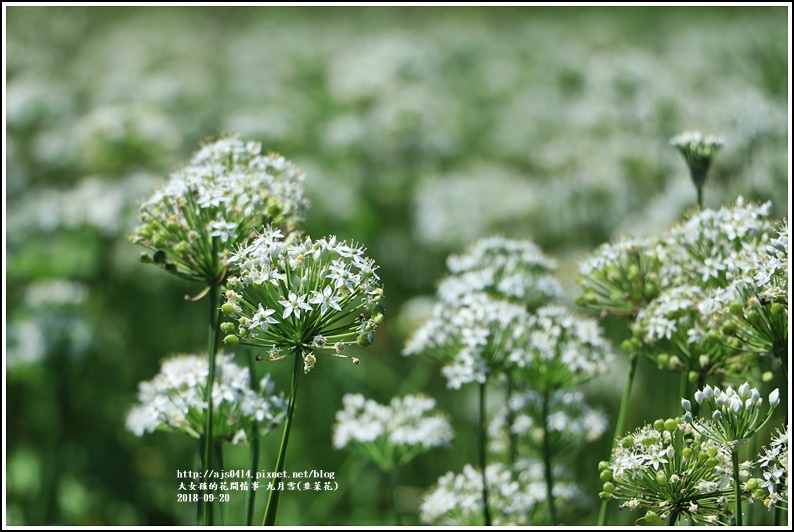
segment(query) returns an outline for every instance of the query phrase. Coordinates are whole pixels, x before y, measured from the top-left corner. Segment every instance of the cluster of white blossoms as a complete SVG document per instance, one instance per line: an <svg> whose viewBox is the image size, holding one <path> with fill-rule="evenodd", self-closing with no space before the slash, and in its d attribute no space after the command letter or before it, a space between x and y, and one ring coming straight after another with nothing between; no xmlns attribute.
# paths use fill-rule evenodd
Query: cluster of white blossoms
<svg viewBox="0 0 794 532"><path fill-rule="evenodd" d="M338 449L351 445L385 471L390 471L411 461L414 457L431 449L448 445L453 437L453 430L447 417L435 410L436 400L423 395L407 395L402 398L394 397L387 406L368 399L360 394L347 394L343 396L343 410L337 411L332 444Z"/></svg>
<svg viewBox="0 0 794 532"><path fill-rule="evenodd" d="M449 388L459 389L461 385L473 382L484 383L490 375L502 373L505 369L508 358L519 347L527 333L529 314L524 307L494 298L482 292L472 292L453 301L438 301L434 307L432 317L415 331L403 351L404 356L426 353L443 363L442 373L447 379Z"/></svg>
<svg viewBox="0 0 794 532"><path fill-rule="evenodd" d="M597 322L593 319L575 315L564 307L557 305L549 305L540 308L529 317L523 338L509 354L508 361L511 370L538 391L549 391L578 385L606 372L613 358L613 351L609 341L605 339Z"/></svg>
<svg viewBox="0 0 794 532"><path fill-rule="evenodd" d="M547 518L546 487L542 462L522 461L513 468L518 474L513 473L508 467L500 463L490 464L486 469L489 507L493 526L521 526L546 523ZM467 463L460 474L449 472L439 478L436 485L425 493L420 508L420 521L426 524L437 526L482 526L484 522L482 502L482 473ZM562 468L555 468L555 476L561 479L555 482L553 493L555 507L565 510L566 517L574 515L584 499L584 495L578 486L564 479L567 472Z"/></svg>
<svg viewBox="0 0 794 532"><path fill-rule="evenodd" d="M685 222L676 225L664 235L658 254L661 262L660 277L663 287L697 284L704 286L719 287L727 286L740 273L753 267L753 258L760 255L768 242L771 225L768 217L771 207L771 202L760 204L746 203L740 196L734 206L726 206L717 210L705 209L694 212Z"/></svg>
<svg viewBox="0 0 794 532"><path fill-rule="evenodd" d="M586 443L594 441L601 437L607 428L607 419L604 413L590 407L585 401L584 395L580 390L563 389L552 392L549 400L546 424L552 448L556 454L578 449ZM541 456L545 433L541 393L531 390L522 392L514 392L509 399L507 407L502 409L489 427L492 450L499 452L507 449L510 434L517 436L520 443L527 448L532 456Z"/></svg>
<svg viewBox="0 0 794 532"><path fill-rule="evenodd" d="M248 245L240 247L228 260L239 268L239 277L229 278L222 310L229 320L220 326L227 335L223 341L229 345L242 344L267 348L270 360L282 359L298 350L303 355L305 372L311 371L316 361L314 353L325 352L344 357L342 353L349 345L368 346L379 323L383 320L382 289L374 261L364 255L366 249L354 243L339 242L334 236L313 241L310 237L285 243L281 230L269 227Z"/></svg>
<svg viewBox="0 0 794 532"><path fill-rule="evenodd" d="M645 520L647 524L657 524L660 520L672 525L679 519L690 520L696 524L728 524L726 520L733 495L732 482L733 474L731 452L727 445L715 441L693 429L692 425L677 418L657 421L639 429L616 441L610 461L599 464L600 478L604 483L600 498L621 500L621 508L647 510ZM744 475L749 464L743 464Z"/></svg>
<svg viewBox="0 0 794 532"><path fill-rule="evenodd" d="M701 417L706 410L711 411L711 420L694 418L691 412L691 401L682 398L681 404L686 412L684 419L693 425L695 430L720 443L738 446L756 433L770 418L780 401L779 392L777 388L770 393L768 398L769 404L766 414L762 416L761 407L763 400L756 388L750 388L749 383L745 382L735 390L730 386L725 390L707 385L702 389L695 391L694 398L701 408Z"/></svg>
<svg viewBox="0 0 794 532"><path fill-rule="evenodd" d="M152 380L139 383L139 402L128 414L126 422L127 429L139 436L157 430L179 433L192 438L200 438L204 432L206 404L204 394L209 369L206 356L178 355L164 361L158 374ZM281 396L272 395L273 384L267 374L262 378L256 391L251 387L249 370L234 363L230 356L217 355L214 381L212 391L213 408L216 421L213 428L213 440L241 444L246 443L251 436L254 423L260 433L267 433L283 421L287 401Z"/></svg>
<svg viewBox="0 0 794 532"><path fill-rule="evenodd" d="M757 463L761 468L764 481L756 483L757 487L764 491L762 499L768 509L778 506L788 509L789 467L789 428L788 423L784 429L778 429L769 446L764 447L764 451Z"/></svg>
<svg viewBox="0 0 794 532"><path fill-rule="evenodd" d="M632 344L662 368L683 372L702 374L715 367L722 367L729 358L738 352L738 344L731 339L722 336L719 326L722 320L723 309L732 296L732 289L710 289L695 284L672 287L666 290L640 310L631 327L633 333Z"/></svg>
<svg viewBox="0 0 794 532"><path fill-rule="evenodd" d="M184 278L214 283L221 281L227 272L230 250L234 245L246 243L256 231L267 225L274 225L289 233L301 226L307 205L303 195L303 173L280 155L264 155L258 142L244 142L234 137L226 137L205 146L193 156L189 163L175 172L140 208L141 223L131 237L131 241L151 250L154 254L143 256L144 260L158 264L170 272Z"/></svg>
<svg viewBox="0 0 794 532"><path fill-rule="evenodd" d="M660 267L656 238L638 239L624 236L610 243L605 243L579 263L577 281L584 291L577 299L577 304L593 308L607 314L632 316L659 293L658 271Z"/></svg>
<svg viewBox="0 0 794 532"><path fill-rule="evenodd" d="M544 255L539 247L530 241L493 237L478 240L462 253L448 257L447 265L451 275L440 284L438 292L441 300L454 300L473 291L488 292L497 297L532 308L536 307L562 295L562 288L553 273L557 266L556 261Z"/></svg>

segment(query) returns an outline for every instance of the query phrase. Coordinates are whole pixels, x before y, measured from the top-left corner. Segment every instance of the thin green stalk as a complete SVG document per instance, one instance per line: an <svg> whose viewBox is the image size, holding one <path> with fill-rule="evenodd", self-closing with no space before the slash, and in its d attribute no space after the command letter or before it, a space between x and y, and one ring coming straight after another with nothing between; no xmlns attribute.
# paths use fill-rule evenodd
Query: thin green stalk
<svg viewBox="0 0 794 532"><path fill-rule="evenodd" d="M515 420L515 414L510 407L510 401L514 387L513 378L508 373L507 380L507 396L506 400L507 414L507 423L509 443L509 462L511 466L515 465L518 453L517 448L517 434L511 430Z"/></svg>
<svg viewBox="0 0 794 532"><path fill-rule="evenodd" d="M702 193L702 188L704 187L700 186L702 187L697 187L697 209L701 209L703 204Z"/></svg>
<svg viewBox="0 0 794 532"><path fill-rule="evenodd" d="M212 470L212 454L211 450L213 437L213 409L212 392L215 375L215 362L218 343L218 331L219 308L220 284L212 283L209 287L208 295L210 310L209 314L208 345L208 363L209 367L204 396L207 407L205 414L205 421L202 456L202 467L204 471ZM206 502L202 514L202 522L203 526L209 526L212 518L212 502Z"/></svg>
<svg viewBox="0 0 794 532"><path fill-rule="evenodd" d="M295 360L288 409L282 439L279 450L275 471L278 472L283 470L286 458L286 454L295 405L299 375L301 370L300 365L302 359L300 347L296 347L294 352ZM269 494L263 522L263 526L273 526L275 522L281 490L271 490Z"/></svg>
<svg viewBox="0 0 794 532"><path fill-rule="evenodd" d="M398 472L396 468L389 471L390 485L390 492L392 505L394 513L395 521L396 526L402 526L400 513L398 508L397 499L397 480Z"/></svg>
<svg viewBox="0 0 794 532"><path fill-rule="evenodd" d="M549 516L549 524L556 527L556 522L554 509L553 488L554 483L551 457L552 452L549 434L549 428L548 421L549 413L550 392L546 389L543 394L542 411L544 433L543 440L543 446L544 466L546 482L546 494Z"/></svg>
<svg viewBox="0 0 794 532"><path fill-rule="evenodd" d="M222 441L216 440L213 443L213 453L214 465L217 471L221 473L224 469L223 452L223 445ZM224 513L225 505L223 504L218 504L220 519L220 524L223 525L225 521L225 511ZM211 499L218 497L211 493Z"/></svg>
<svg viewBox="0 0 794 532"><path fill-rule="evenodd" d="M258 423L255 417L252 424L251 451L251 465L250 470L254 475L259 469L260 437ZM249 489L247 501L247 509L246 524L253 527L253 521L256 495L256 491ZM252 390L259 393L259 382L256 375L254 357L253 353L249 353L248 361L249 363L249 377Z"/></svg>
<svg viewBox="0 0 794 532"><path fill-rule="evenodd" d="M739 475L739 466L738 445L733 447L732 454L734 488L735 502L735 510L736 526L742 526L741 492L741 483Z"/></svg>
<svg viewBox="0 0 794 532"><path fill-rule="evenodd" d="M773 511L773 526L778 527L781 525L781 508L776 504Z"/></svg>
<svg viewBox="0 0 794 532"><path fill-rule="evenodd" d="M620 405L618 417L616 424L614 435L612 439L613 444L623 433L625 420L631 393L638 363L639 357L637 353L631 353L629 360L629 370ZM598 521L598 526L604 526L606 522L606 514L608 501L602 501L599 512Z"/></svg>
<svg viewBox="0 0 794 532"><path fill-rule="evenodd" d="M681 399L688 399L688 390L689 386L688 375L685 371L681 376L679 384L679 396L676 401L675 408L678 409L681 403Z"/></svg>
<svg viewBox="0 0 794 532"><path fill-rule="evenodd" d="M485 526L491 526L492 522L488 502L488 489L486 475L486 460L487 432L485 409L485 394L486 382L480 383L479 404L479 413L480 421L479 425L480 437L479 456L482 478L482 500Z"/></svg>

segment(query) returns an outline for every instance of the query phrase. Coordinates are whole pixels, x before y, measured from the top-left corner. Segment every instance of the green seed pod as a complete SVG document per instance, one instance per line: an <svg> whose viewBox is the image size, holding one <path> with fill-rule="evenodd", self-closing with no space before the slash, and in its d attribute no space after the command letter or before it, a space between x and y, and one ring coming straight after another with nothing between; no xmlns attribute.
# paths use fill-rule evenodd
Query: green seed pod
<svg viewBox="0 0 794 532"><path fill-rule="evenodd" d="M228 334L229 334L233 332L235 328L235 324L231 322L224 322L220 324L220 328L223 333Z"/></svg>
<svg viewBox="0 0 794 532"><path fill-rule="evenodd" d="M664 420L660 418L661 419L657 419L653 422L653 426L655 430L661 431L664 427Z"/></svg>
<svg viewBox="0 0 794 532"><path fill-rule="evenodd" d="M602 490L608 493L612 493L615 489L615 485L611 482L604 482Z"/></svg>
<svg viewBox="0 0 794 532"><path fill-rule="evenodd" d="M759 486L759 482L757 478L749 478L746 484L746 489L750 491L756 490Z"/></svg>
<svg viewBox="0 0 794 532"><path fill-rule="evenodd" d="M738 316L742 314L743 310L743 305L738 301L734 301L730 303L728 307L731 313Z"/></svg>
<svg viewBox="0 0 794 532"><path fill-rule="evenodd" d="M664 426L665 430L672 432L673 431L677 428L677 423L674 419L670 418L668 418L668 419L664 421Z"/></svg>
<svg viewBox="0 0 794 532"><path fill-rule="evenodd" d="M223 314L226 315L230 315L234 310L234 305L231 303L226 303L222 305L221 309Z"/></svg>
<svg viewBox="0 0 794 532"><path fill-rule="evenodd" d="M710 457L716 457L718 453L718 448L716 447L708 447L710 448L706 449L706 454Z"/></svg>
<svg viewBox="0 0 794 532"><path fill-rule="evenodd" d="M692 449L688 448L684 448L681 453L684 458L687 459L691 458L691 457L693 453Z"/></svg>
<svg viewBox="0 0 794 532"><path fill-rule="evenodd" d="M598 468L599 472L606 470L608 470L610 467L608 462L606 461L600 461L598 464Z"/></svg>
<svg viewBox="0 0 794 532"><path fill-rule="evenodd" d="M733 320L725 322L722 326L722 333L725 335L731 336L737 332L738 328L738 324Z"/></svg>
<svg viewBox="0 0 794 532"><path fill-rule="evenodd" d="M659 367L662 368L667 367L669 363L670 358L668 354L663 353L658 355L656 361Z"/></svg>
<svg viewBox="0 0 794 532"><path fill-rule="evenodd" d="M627 436L622 439L620 443L623 448L629 448L633 446L634 442L633 438L631 436Z"/></svg>
<svg viewBox="0 0 794 532"><path fill-rule="evenodd" d="M699 373L696 371L689 371L687 376L690 383L694 383L698 382L699 377Z"/></svg>
<svg viewBox="0 0 794 532"><path fill-rule="evenodd" d="M223 340L225 344L232 346L240 344L239 343L239 339L236 335L232 334L226 336Z"/></svg>
<svg viewBox="0 0 794 532"><path fill-rule="evenodd" d="M716 458L710 458L705 461L707 467L711 467L712 468L716 467L719 463L719 460Z"/></svg>
<svg viewBox="0 0 794 532"><path fill-rule="evenodd" d="M783 304L779 303L775 302L777 303L773 303L771 307L771 311L773 315L781 315L786 313L786 308Z"/></svg>
<svg viewBox="0 0 794 532"><path fill-rule="evenodd" d="M648 446L654 445L654 444L658 443L658 439L652 436L646 436L642 441L643 445Z"/></svg>
<svg viewBox="0 0 794 532"><path fill-rule="evenodd" d="M613 478L612 472L610 469L606 469L602 471L601 472L599 476L599 477L602 482L608 482L612 480Z"/></svg>
<svg viewBox="0 0 794 532"><path fill-rule="evenodd" d="M646 524L651 525L655 525L661 522L661 520L657 513L652 510L648 510L645 515L645 520Z"/></svg>
<svg viewBox="0 0 794 532"><path fill-rule="evenodd" d="M659 292L658 284L651 282L647 282L644 288L644 294L648 300L655 298Z"/></svg>
<svg viewBox="0 0 794 532"><path fill-rule="evenodd" d="M604 491L600 491L602 492L599 492L599 498L603 501L608 501L612 498L612 494Z"/></svg>
<svg viewBox="0 0 794 532"><path fill-rule="evenodd" d="M761 318L761 316L759 312L755 309L749 309L746 316L748 322L752 324L752 325L756 325L760 322Z"/></svg>
<svg viewBox="0 0 794 532"><path fill-rule="evenodd" d="M668 478L665 472L663 471L659 471L656 475L656 479L657 483L661 486L666 486L668 482Z"/></svg>
<svg viewBox="0 0 794 532"><path fill-rule="evenodd" d="M370 334L362 334L358 335L357 340L358 345L362 347L366 347L370 345L372 341L372 335Z"/></svg>

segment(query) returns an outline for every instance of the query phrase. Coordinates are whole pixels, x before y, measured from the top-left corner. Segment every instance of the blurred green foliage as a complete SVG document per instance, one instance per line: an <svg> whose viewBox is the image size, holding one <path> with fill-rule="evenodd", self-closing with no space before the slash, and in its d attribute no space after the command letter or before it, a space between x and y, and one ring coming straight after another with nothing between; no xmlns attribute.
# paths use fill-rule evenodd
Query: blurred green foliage
<svg viewBox="0 0 794 532"><path fill-rule="evenodd" d="M560 261L560 276L572 300L576 259L624 230L643 235L660 233L695 203L686 167L667 139L686 128L726 138L705 188L705 207L716 207L741 195L750 200L773 200L773 219L788 213L788 43L786 7L566 8L508 7L425 8L191 7L6 7L6 298L7 522L11 525L191 525L196 517L194 504L176 503L177 471L196 467L196 444L165 433L136 438L124 428L125 414L135 400L138 383L155 375L161 358L174 352L201 352L205 343L204 305L183 300L198 290L137 262L138 250L125 239L136 219L136 206L206 138L229 130L281 153L307 171L308 234L334 234L364 243L382 270L388 316L359 366L325 358L302 383L287 469L335 471L340 490L323 494L288 492L282 499L278 523L294 525L390 525L385 481L375 467L331 447L331 429L343 394L357 392L381 402L411 392L429 392L451 416L457 436L449 450L435 450L401 470L398 500L407 522L415 522L419 496L443 474L476 461L476 390L449 391L433 362L399 355L423 301L443 274L445 257L477 238L495 233L532 239ZM626 427L678 413L677 378L642 363ZM590 400L614 418L626 369L621 359L610 376L588 387ZM604 439L571 459L585 489L595 497L600 488L595 464L607 457L610 443ZM223 514L227 524L243 523L245 497L233 495ZM226 468L248 468L247 449L228 448ZM285 391L289 381L289 363L266 366ZM263 443L262 470L275 463L277 437ZM625 322L604 323L616 346L626 334ZM609 522L631 524L616 512ZM580 523L594 524L595 510Z"/></svg>

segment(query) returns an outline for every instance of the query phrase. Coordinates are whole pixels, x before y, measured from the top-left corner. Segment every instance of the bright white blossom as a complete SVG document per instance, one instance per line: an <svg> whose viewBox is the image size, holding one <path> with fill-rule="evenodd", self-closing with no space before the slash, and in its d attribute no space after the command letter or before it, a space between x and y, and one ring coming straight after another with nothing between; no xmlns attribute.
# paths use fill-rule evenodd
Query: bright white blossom
<svg viewBox="0 0 794 532"><path fill-rule="evenodd" d="M407 395L401 398L395 397L386 405L380 404L359 394L347 394L343 396L343 410L337 411L332 444L338 449L351 445L384 470L390 471L409 462L416 456L437 447L447 446L453 438L453 430L446 416L435 410L436 400L423 395Z"/></svg>
<svg viewBox="0 0 794 532"><path fill-rule="evenodd" d="M383 318L382 289L374 261L366 257L364 248L354 243L338 242L336 237L284 241L280 230L268 227L248 245L240 246L228 261L240 269L239 277L230 277L224 295L223 313L230 321L221 324L221 328L227 335L223 340L229 345L240 343L268 349L271 359L283 358L298 350L302 352L306 371L311 371L317 360L312 353L327 351L336 356L348 357L340 353L349 345L369 346L373 339L373 333Z"/></svg>
<svg viewBox="0 0 794 532"><path fill-rule="evenodd" d="M200 438L204 431L206 404L204 393L209 369L206 356L178 355L163 361L161 371L150 381L139 383L139 403L128 412L126 423L127 429L139 436L157 430L180 433L192 438ZM252 388L248 369L235 364L230 356L219 354L216 358L215 376L212 392L214 418L213 439L242 445L250 438L255 422L259 433L268 433L283 421L287 401L281 396L273 395L273 384L268 374L262 378L256 391Z"/></svg>
<svg viewBox="0 0 794 532"><path fill-rule="evenodd" d="M256 230L270 224L289 232L298 228L302 223L307 204L303 196L303 172L277 154L264 155L258 142L245 142L229 136L208 144L196 153L187 164L175 172L140 208L141 225L136 228L131 239L154 253L143 257L144 261L158 263L168 271L186 279L217 283L228 273L230 251L233 246L248 242Z"/></svg>
<svg viewBox="0 0 794 532"><path fill-rule="evenodd" d="M764 447L764 451L756 463L761 468L763 480L755 484L766 493L762 498L765 506L769 509L777 506L788 509L789 467L789 428L787 424L783 429L779 428L773 437L769 445Z"/></svg>
<svg viewBox="0 0 794 532"><path fill-rule="evenodd" d="M681 520L689 520L696 524L728 524L726 518L733 495L731 451L727 445L716 442L693 429L692 425L679 418L655 421L617 440L610 461L599 464L600 478L604 482L601 499L623 501L620 506L632 510L641 508L648 510L645 518L649 525L658 519L672 525Z"/></svg>

